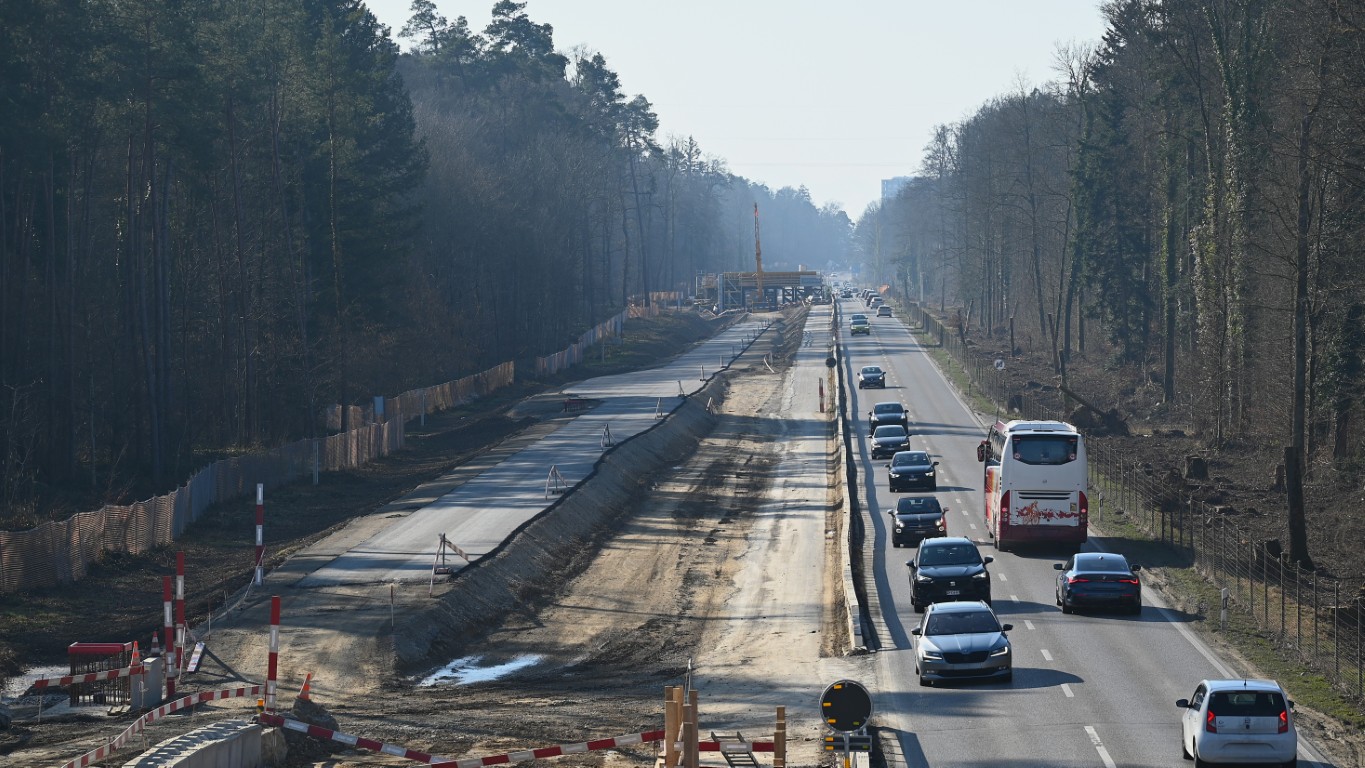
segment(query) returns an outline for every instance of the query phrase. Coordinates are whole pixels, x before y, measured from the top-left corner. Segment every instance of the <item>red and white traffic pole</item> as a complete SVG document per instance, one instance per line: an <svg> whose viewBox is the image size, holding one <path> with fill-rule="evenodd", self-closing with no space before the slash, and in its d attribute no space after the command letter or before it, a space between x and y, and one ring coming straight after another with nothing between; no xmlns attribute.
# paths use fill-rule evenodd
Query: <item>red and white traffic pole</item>
<svg viewBox="0 0 1365 768"><path fill-rule="evenodd" d="M280 610L280 596L272 596L270 624L268 671L265 694L265 708L267 712L275 712L276 701L279 640Z"/></svg>
<svg viewBox="0 0 1365 768"><path fill-rule="evenodd" d="M178 677L180 666L180 661L184 658L187 635L185 612L184 584L185 576L185 558L184 551L179 551L176 557L176 580L175 613L176 637L174 658L176 662L175 676Z"/></svg>
<svg viewBox="0 0 1365 768"><path fill-rule="evenodd" d="M259 587L263 582L263 558L264 554L263 533L264 517L263 494L263 484L258 483L256 489L257 493L256 498L256 560L254 584Z"/></svg>
<svg viewBox="0 0 1365 768"><path fill-rule="evenodd" d="M176 679L175 672L177 668L175 646L175 634L172 609L173 601L172 578L168 575L163 577L163 602L164 614L163 618L165 657L166 690L168 699L174 699L176 688Z"/></svg>

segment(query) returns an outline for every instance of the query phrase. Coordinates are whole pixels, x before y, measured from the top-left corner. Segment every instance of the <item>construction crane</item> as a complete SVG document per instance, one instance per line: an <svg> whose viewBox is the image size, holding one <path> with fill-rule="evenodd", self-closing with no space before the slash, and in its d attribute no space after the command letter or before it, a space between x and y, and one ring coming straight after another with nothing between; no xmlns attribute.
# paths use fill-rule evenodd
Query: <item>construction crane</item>
<svg viewBox="0 0 1365 768"><path fill-rule="evenodd" d="M763 284L763 275L758 205L755 201L754 208L754 220L756 263L756 274L757 300L760 305L765 303Z"/></svg>

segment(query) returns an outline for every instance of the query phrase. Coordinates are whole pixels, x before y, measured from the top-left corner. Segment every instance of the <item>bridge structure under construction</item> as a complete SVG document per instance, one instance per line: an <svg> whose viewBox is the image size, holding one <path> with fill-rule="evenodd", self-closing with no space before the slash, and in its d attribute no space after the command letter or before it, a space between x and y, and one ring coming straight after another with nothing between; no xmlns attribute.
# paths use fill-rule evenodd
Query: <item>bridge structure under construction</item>
<svg viewBox="0 0 1365 768"><path fill-rule="evenodd" d="M700 300L721 312L732 309L764 309L813 298L827 298L827 290L819 271L803 271L707 273L700 276L697 294Z"/></svg>

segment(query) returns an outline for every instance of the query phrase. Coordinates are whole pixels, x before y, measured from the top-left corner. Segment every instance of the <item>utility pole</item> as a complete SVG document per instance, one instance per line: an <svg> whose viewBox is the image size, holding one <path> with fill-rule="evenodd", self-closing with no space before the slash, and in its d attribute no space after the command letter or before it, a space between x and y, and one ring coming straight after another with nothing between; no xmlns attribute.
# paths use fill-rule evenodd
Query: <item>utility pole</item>
<svg viewBox="0 0 1365 768"><path fill-rule="evenodd" d="M765 303L764 292L759 219L758 205L755 201L754 208L754 222L756 265L756 280L758 300L760 304Z"/></svg>

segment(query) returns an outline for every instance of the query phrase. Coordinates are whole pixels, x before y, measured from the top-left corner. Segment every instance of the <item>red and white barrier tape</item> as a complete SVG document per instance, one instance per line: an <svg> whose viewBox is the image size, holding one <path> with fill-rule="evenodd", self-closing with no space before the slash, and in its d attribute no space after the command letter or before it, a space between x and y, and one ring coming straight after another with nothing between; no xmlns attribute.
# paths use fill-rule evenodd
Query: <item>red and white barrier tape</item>
<svg viewBox="0 0 1365 768"><path fill-rule="evenodd" d="M32 688L41 689L51 686L65 686L75 684L96 682L106 680L111 680L141 674L147 669L144 665L134 665L129 667L115 670L108 670L82 675L74 675L57 678L46 678L33 681Z"/></svg>
<svg viewBox="0 0 1365 768"><path fill-rule="evenodd" d="M320 739L327 739L348 745L423 763L451 768L481 768L485 766L500 765L556 756L582 753L661 740L665 736L662 730L566 745L561 745L479 758L469 758L456 760L337 732L273 714L266 713L257 717L261 723L299 732Z"/></svg>
<svg viewBox="0 0 1365 768"><path fill-rule="evenodd" d="M181 709L198 704L216 700L260 695L264 686L255 685L244 687L202 692L184 697L168 703L146 713L117 736L101 747L63 764L62 768L84 768L111 755L126 744L131 738L139 733L149 724Z"/></svg>

